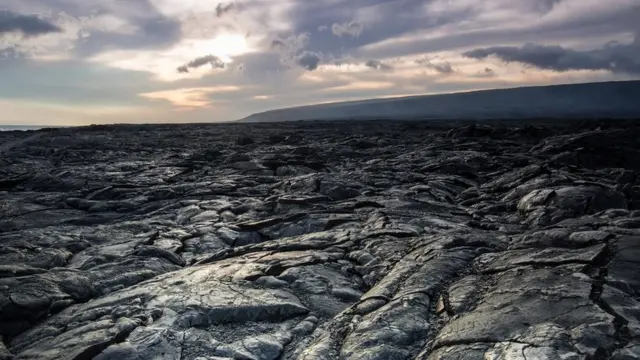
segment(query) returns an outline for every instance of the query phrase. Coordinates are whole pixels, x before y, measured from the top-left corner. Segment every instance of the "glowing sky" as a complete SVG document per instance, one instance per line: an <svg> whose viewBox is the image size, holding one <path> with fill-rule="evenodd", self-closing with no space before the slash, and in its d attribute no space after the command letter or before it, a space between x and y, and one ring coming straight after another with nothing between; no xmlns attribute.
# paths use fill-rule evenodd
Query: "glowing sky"
<svg viewBox="0 0 640 360"><path fill-rule="evenodd" d="M66 125L123 122L209 122L239 119L254 112L289 106L358 99L529 85L640 79L640 0L240 0L234 1L182 0L0 0L0 124Z"/></svg>

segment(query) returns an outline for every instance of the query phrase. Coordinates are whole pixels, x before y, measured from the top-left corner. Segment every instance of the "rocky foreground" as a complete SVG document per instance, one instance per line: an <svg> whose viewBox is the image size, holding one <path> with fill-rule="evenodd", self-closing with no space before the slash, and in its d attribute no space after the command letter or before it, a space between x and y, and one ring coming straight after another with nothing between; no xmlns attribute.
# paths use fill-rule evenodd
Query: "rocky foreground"
<svg viewBox="0 0 640 360"><path fill-rule="evenodd" d="M251 124L160 126L104 126L23 133L0 133L0 337L0 359L148 360L279 359L458 359L640 359L640 122L494 122L484 125L394 122Z"/></svg>

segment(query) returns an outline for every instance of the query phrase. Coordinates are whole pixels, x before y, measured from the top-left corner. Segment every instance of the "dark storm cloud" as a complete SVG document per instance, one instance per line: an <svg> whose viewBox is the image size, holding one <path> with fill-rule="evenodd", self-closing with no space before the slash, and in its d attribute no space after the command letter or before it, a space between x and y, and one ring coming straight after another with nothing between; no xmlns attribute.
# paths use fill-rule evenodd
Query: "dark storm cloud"
<svg viewBox="0 0 640 360"><path fill-rule="evenodd" d="M0 35L6 33L15 32L19 32L27 36L33 36L42 35L50 33L61 32L61 28L51 23L36 16L19 14L8 10L0 10Z"/></svg>
<svg viewBox="0 0 640 360"><path fill-rule="evenodd" d="M365 62L365 66L370 67L370 68L382 71L392 71L393 67L378 60L376 60L370 59Z"/></svg>
<svg viewBox="0 0 640 360"><path fill-rule="evenodd" d="M476 59L485 59L490 56L494 56L506 62L516 62L532 66L537 68L561 72L572 70L606 70L617 73L640 74L640 47L637 36L634 43L627 45L616 43L608 44L602 48L594 50L580 51L558 46L547 46L528 43L521 47L500 46L480 48L465 52L463 56Z"/></svg>
<svg viewBox="0 0 640 360"><path fill-rule="evenodd" d="M193 60L188 63L177 68L178 73L188 73L190 68L198 68L203 66L209 64L211 65L213 69L224 69L226 64L217 57L213 55L205 55L207 56L200 57Z"/></svg>
<svg viewBox="0 0 640 360"><path fill-rule="evenodd" d="M429 59L425 58L421 59L415 60L416 65L417 64L433 70L439 73L444 74L450 74L455 72L455 71L449 62L445 61L440 63L434 63Z"/></svg>
<svg viewBox="0 0 640 360"><path fill-rule="evenodd" d="M295 61L298 65L307 70L311 71L316 70L321 60L321 56L317 53L305 50L301 52L298 56L295 57Z"/></svg>

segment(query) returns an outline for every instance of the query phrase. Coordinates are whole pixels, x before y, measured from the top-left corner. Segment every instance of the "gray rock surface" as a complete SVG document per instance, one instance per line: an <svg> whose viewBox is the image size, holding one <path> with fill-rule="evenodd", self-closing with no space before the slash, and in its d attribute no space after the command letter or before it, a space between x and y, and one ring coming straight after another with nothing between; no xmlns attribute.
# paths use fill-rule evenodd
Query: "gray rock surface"
<svg viewBox="0 0 640 360"><path fill-rule="evenodd" d="M640 359L640 191L640 124L633 122L489 122L483 123L366 122L198 125L103 126L24 133L0 133L3 154L0 158L0 359L140 360L413 359L479 360L484 359Z"/></svg>

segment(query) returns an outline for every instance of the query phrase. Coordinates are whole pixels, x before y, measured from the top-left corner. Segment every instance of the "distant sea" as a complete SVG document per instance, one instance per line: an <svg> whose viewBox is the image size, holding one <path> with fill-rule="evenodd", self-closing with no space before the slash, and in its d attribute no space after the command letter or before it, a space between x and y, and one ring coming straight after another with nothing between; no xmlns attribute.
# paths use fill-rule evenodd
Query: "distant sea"
<svg viewBox="0 0 640 360"><path fill-rule="evenodd" d="M23 131L36 130L46 128L55 128L52 126L46 126L26 125L0 125L0 131Z"/></svg>

